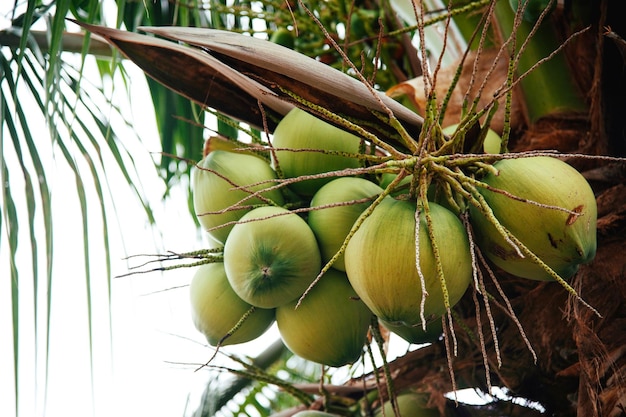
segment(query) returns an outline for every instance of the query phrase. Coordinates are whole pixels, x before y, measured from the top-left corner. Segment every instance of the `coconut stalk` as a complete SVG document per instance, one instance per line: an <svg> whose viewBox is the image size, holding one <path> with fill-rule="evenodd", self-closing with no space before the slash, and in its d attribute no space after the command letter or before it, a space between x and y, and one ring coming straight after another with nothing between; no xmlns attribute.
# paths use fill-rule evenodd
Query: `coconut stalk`
<svg viewBox="0 0 626 417"><path fill-rule="evenodd" d="M496 46L493 43L493 36L486 36L482 43L480 42L481 36L481 31L485 29L485 14L486 10L489 6L490 0L477 0L473 1L467 0L456 0L452 2L452 10L465 10L459 17L453 17L454 22L466 42L471 50L476 50L481 47L484 48L492 48ZM491 35L491 27L488 30Z"/></svg>

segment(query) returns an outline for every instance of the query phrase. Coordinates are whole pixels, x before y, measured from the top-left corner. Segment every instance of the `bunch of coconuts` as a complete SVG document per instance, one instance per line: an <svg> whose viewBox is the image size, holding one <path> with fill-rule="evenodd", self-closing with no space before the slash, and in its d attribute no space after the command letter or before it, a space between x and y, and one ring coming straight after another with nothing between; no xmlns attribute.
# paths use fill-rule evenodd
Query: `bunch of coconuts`
<svg viewBox="0 0 626 417"><path fill-rule="evenodd" d="M442 316L461 299L473 280L474 263L470 240L493 265L513 275L538 280L566 280L576 272L579 264L592 260L596 246L596 208L594 194L584 178L565 162L549 156L509 158L505 153L479 165L489 169L471 170L454 180L460 183L441 188L442 181L432 181L427 192L416 192L424 178L435 178L448 167L445 156L436 160L438 170L419 165L411 154L401 164L385 155L372 164L373 145L296 107L283 118L273 134L270 150L259 156L252 148L211 150L195 167L192 180L194 209L201 225L224 252L220 261L199 266L190 286L192 314L195 325L213 346L248 342L262 335L275 321L287 348L302 358L333 367L354 363L362 354L374 315L383 326L413 344L434 341L442 334ZM484 143L485 154L498 154L499 140L491 131ZM450 198L440 198L439 188L451 189L458 204L449 204ZM466 178L476 192L467 192Z"/></svg>

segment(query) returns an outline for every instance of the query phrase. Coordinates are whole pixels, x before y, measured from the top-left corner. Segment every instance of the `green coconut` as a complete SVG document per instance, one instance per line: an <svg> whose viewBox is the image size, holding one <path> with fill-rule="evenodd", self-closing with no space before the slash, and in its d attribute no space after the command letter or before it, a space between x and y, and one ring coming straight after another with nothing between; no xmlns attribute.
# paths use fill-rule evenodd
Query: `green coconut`
<svg viewBox="0 0 626 417"><path fill-rule="evenodd" d="M352 363L358 360L363 350L372 316L371 312L363 302L358 299L347 278L345 273L330 269L305 297L296 309L298 300L276 308L276 320L280 334L287 347L294 353L302 358L329 366L337 367Z"/></svg>
<svg viewBox="0 0 626 417"><path fill-rule="evenodd" d="M361 141L357 136L336 127L298 108L293 108L278 124L273 134L272 145L276 148L289 150L277 150L274 154L274 164L278 164L286 178L295 178L305 175L311 175L340 170L347 168L356 168L360 166L360 162L358 158L351 156L359 153ZM309 197L334 177L297 181L290 187L298 194ZM328 153L324 151L335 151L335 154ZM344 154L336 154L337 151Z"/></svg>
<svg viewBox="0 0 626 417"><path fill-rule="evenodd" d="M382 320L391 324L412 326L421 324L420 309L422 298L422 284L417 270L415 228L416 206L414 202L384 199L366 219L347 245L345 256L346 271L353 288L366 305ZM429 203L433 234L438 248L450 305L456 304L464 294L472 279L472 263L467 234L459 218L450 211L434 203ZM428 294L424 301L424 315L427 320L439 317L446 312L442 286L437 270L437 266L425 216L422 209L419 230L419 265L424 278L424 285Z"/></svg>
<svg viewBox="0 0 626 417"><path fill-rule="evenodd" d="M439 339L443 332L443 327L441 319L436 319L426 324L426 330L423 329L421 324L410 326L402 324L396 324L390 323L380 320L381 324L390 331L399 336L406 341L412 344L418 344L433 343Z"/></svg>
<svg viewBox="0 0 626 417"><path fill-rule="evenodd" d="M252 192L260 191L275 185L276 174L268 163L259 157L248 154L232 152L224 150L213 150L193 169L192 178L193 202L196 215L202 227L219 243L224 243L233 226L230 222L236 222L246 213L250 211L252 205L269 204L283 205L284 200L280 190L275 189L261 193L261 197L248 198ZM248 191L234 188L247 186Z"/></svg>
<svg viewBox="0 0 626 417"><path fill-rule="evenodd" d="M596 230L597 208L594 193L584 177L570 165L556 158L544 156L501 160L495 163L498 174L489 173L481 180L493 190L480 187L479 191L500 223L562 278L567 279L574 275L580 264L588 263L594 258L596 250ZM502 236L495 227L479 209L470 205L470 217L479 248L492 262L505 271L517 276L537 280L553 280L552 276L529 256L520 257L517 251ZM569 212L552 208L540 207L527 201L565 209ZM517 200L492 189L502 190L525 201Z"/></svg>
<svg viewBox="0 0 626 417"><path fill-rule="evenodd" d="M394 189L390 194L392 196L397 197L403 194L408 194L410 189L412 178L413 180L413 175L407 175L396 185ZM381 188L385 189L397 178L397 174L393 173L383 173L380 178L380 182L379 183Z"/></svg>
<svg viewBox="0 0 626 417"><path fill-rule="evenodd" d="M423 394L414 392L404 392L396 396L399 412L398 416L407 417L439 417L441 413L435 408L427 407L428 399L427 394ZM391 402L387 401L383 405L382 409L378 409L375 413L375 417L383 417L381 416L393 417L396 415Z"/></svg>
<svg viewBox="0 0 626 417"><path fill-rule="evenodd" d="M483 141L483 152L487 154L499 154L501 150L502 139L499 134L490 128L487 128L487 132ZM445 127L442 130L443 133L450 136L456 131L460 124L454 124Z"/></svg>
<svg viewBox="0 0 626 417"><path fill-rule="evenodd" d="M305 220L292 212L280 207L265 206L257 208L244 215L231 231L224 248L224 264L228 279L235 292L245 301L253 305L264 308L274 308L300 297L321 270L321 257L315 236Z"/></svg>
<svg viewBox="0 0 626 417"><path fill-rule="evenodd" d="M318 240L323 262L328 262L339 251L355 222L361 214L371 203L374 197L382 193L382 188L366 179L354 177L342 177L325 184L313 197L310 204L312 208L339 203L342 203L365 199L370 199L369 201L309 211L308 223ZM331 265L338 270L345 271L344 256L342 255Z"/></svg>
<svg viewBox="0 0 626 417"><path fill-rule="evenodd" d="M231 345L251 341L262 335L274 321L275 313L274 309L264 309L256 308L231 335L225 338L229 333L252 307L238 296L230 286L225 272L223 263L210 263L198 267L190 284L190 298L192 319L195 326L207 339L210 345L215 346L221 341L221 345Z"/></svg>

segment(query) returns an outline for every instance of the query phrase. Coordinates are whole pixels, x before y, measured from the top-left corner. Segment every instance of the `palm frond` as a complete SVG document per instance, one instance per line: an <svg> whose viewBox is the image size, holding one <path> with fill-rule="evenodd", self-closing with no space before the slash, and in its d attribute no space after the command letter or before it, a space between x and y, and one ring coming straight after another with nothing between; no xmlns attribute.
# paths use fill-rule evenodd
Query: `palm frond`
<svg viewBox="0 0 626 417"><path fill-rule="evenodd" d="M83 270L77 272L84 276L89 345L92 350L94 332L107 329L94 328L93 301L102 296L110 303L110 292L95 294L94 289L103 271L108 281L105 288L110 288L111 265L109 233L112 213L109 208L116 205L106 171L119 172L133 190L150 221L154 222L133 156L120 137L110 119L112 113L124 121L121 111L113 105L103 87L89 84L83 77L85 59L75 59L63 53L66 14L70 7L70 1L57 5L44 48L37 47L42 38L34 38L27 29L42 12L30 1L28 10L15 20L29 26L5 31L1 39L17 39L14 34L23 29L19 42L3 44L0 56L0 148L2 152L0 179L4 185L0 201L0 250L3 261L1 275L11 279L13 361L14 391L8 398L14 398L15 415L21 415L19 398L37 398L42 395L45 409L45 388L48 375L48 357L50 352L51 312L53 304L60 301L61 294L54 296L54 243L62 235L54 226L54 217L70 203L55 199L54 187L74 188L80 215L77 222L82 229L82 243L75 250ZM44 380L36 385L43 388L39 394L25 391L19 364L25 361L35 363L35 374L44 375ZM55 184L55 166L65 166L73 176L73 184ZM92 261L94 252L101 250L106 270L102 271ZM24 357L33 338L38 348L34 358ZM80 49L85 57L89 49L89 42L81 35ZM91 350L92 377L95 358ZM101 224L101 230L93 230L93 224Z"/></svg>

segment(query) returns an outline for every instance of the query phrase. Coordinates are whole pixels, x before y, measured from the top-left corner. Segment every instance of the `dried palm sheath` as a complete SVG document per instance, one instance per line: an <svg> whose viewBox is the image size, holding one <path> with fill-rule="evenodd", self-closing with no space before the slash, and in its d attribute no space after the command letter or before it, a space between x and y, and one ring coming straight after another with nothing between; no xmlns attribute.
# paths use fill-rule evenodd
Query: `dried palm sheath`
<svg viewBox="0 0 626 417"><path fill-rule="evenodd" d="M396 129L390 126L388 116L390 111L411 135L417 136L422 125L422 118L383 93L373 90L360 81L320 62L289 49L267 41L226 31L200 28L166 27L143 27L142 30L179 43L152 36L98 26L78 23L87 30L102 37L118 49L152 78L189 99L258 128L264 127L264 112L268 129L272 132L276 124L294 105L306 106L293 100L294 95L362 126L382 139L400 148L404 147Z"/></svg>

